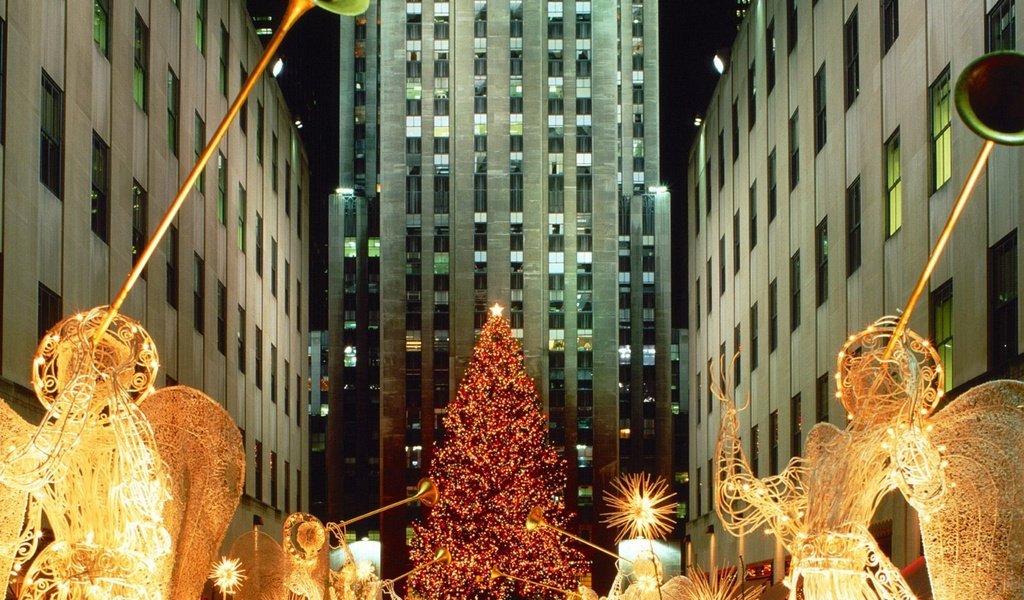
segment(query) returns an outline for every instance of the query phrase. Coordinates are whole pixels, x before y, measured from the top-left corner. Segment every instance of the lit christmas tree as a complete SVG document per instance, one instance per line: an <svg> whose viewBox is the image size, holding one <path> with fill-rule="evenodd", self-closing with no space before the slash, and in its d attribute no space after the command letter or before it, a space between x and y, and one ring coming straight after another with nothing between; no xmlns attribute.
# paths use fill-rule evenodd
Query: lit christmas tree
<svg viewBox="0 0 1024 600"><path fill-rule="evenodd" d="M470 363L444 421L447 440L437 450L429 472L441 492L424 525L417 524L411 559L417 566L431 562L437 548L448 548L453 558L448 566L431 565L418 572L411 583L418 596L429 600L455 599L548 598L565 597L551 589L574 590L586 569L584 556L547 527L528 532L524 526L532 506L543 507L546 520L564 527L569 517L563 502L566 466L547 437L546 422L533 381L525 372L520 344L512 336L510 327L497 305L482 330ZM548 587L527 584L516 579L533 581Z"/></svg>

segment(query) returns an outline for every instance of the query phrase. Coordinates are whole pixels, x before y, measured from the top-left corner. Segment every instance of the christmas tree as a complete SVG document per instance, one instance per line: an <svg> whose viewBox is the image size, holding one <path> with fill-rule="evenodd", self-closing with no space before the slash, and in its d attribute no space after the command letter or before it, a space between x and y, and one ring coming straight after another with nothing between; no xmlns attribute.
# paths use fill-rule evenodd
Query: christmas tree
<svg viewBox="0 0 1024 600"><path fill-rule="evenodd" d="M586 567L583 556L547 527L528 532L524 526L532 506L541 506L548 522L564 527L569 517L563 503L566 465L547 438L546 422L533 381L525 372L521 348L497 305L482 330L470 363L444 421L446 440L437 450L429 472L441 492L439 500L433 507L424 525L416 524L411 560L417 565L425 565L433 559L436 548L448 548L453 559L448 566L427 565L415 575L411 586L419 597L431 600L451 599L550 598L564 597L551 589L575 589ZM548 587L527 584L518 580L534 581ZM507 576L492 577L492 571Z"/></svg>

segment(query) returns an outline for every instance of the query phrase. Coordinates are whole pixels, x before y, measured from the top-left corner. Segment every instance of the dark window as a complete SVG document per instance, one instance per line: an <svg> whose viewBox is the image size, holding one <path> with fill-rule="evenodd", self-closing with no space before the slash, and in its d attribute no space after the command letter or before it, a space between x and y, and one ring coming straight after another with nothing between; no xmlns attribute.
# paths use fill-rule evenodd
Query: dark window
<svg viewBox="0 0 1024 600"><path fill-rule="evenodd" d="M257 211L256 215L255 250L255 268L257 275L262 276L263 270L263 219L261 214Z"/></svg>
<svg viewBox="0 0 1024 600"><path fill-rule="evenodd" d="M263 466L263 451L262 442L257 439L254 445L254 474L253 481L254 493L257 500L262 500L263 496L262 482Z"/></svg>
<svg viewBox="0 0 1024 600"><path fill-rule="evenodd" d="M278 400L278 371L277 367L278 361L278 350L276 345L272 344L271 347L270 383L270 399L272 403L276 404Z"/></svg>
<svg viewBox="0 0 1024 600"><path fill-rule="evenodd" d="M205 316L205 269L204 260L196 253L194 253L193 285L194 293L193 316L195 329L199 334L204 334Z"/></svg>
<svg viewBox="0 0 1024 600"><path fill-rule="evenodd" d="M712 206L711 195L711 160L709 156L705 164L704 179L705 183L706 195L705 214L710 215Z"/></svg>
<svg viewBox="0 0 1024 600"><path fill-rule="evenodd" d="M245 188L239 183L237 195L237 203L238 209L236 235L238 248L243 254L246 252L247 242L246 222L247 220L247 193Z"/></svg>
<svg viewBox="0 0 1024 600"><path fill-rule="evenodd" d="M799 181L800 172L799 168L799 114L797 109L793 113L789 120L789 136L788 140L790 153L789 158L789 188L791 192L795 188Z"/></svg>
<svg viewBox="0 0 1024 600"><path fill-rule="evenodd" d="M844 96L846 109L850 107L859 94L859 61L858 16L857 10L855 7L844 26L844 63L845 67Z"/></svg>
<svg viewBox="0 0 1024 600"><path fill-rule="evenodd" d="M777 213L777 167L776 150L774 146L768 156L768 166L767 170L768 184L768 214L769 224L773 221Z"/></svg>
<svg viewBox="0 0 1024 600"><path fill-rule="evenodd" d="M887 53L899 35L899 21L898 0L881 0L882 37L883 47L883 56Z"/></svg>
<svg viewBox="0 0 1024 600"><path fill-rule="evenodd" d="M738 323L734 328L733 349L733 387L740 386L741 380L742 369L740 351L741 341L741 327Z"/></svg>
<svg viewBox="0 0 1024 600"><path fill-rule="evenodd" d="M168 243L166 269L166 299L168 304L173 308L178 309L179 256L178 233L178 228L172 225L168 230Z"/></svg>
<svg viewBox="0 0 1024 600"><path fill-rule="evenodd" d="M949 391L953 386L953 333L952 278L933 291L930 299L931 311L930 336L933 341L935 349L939 356L944 376L944 391Z"/></svg>
<svg viewBox="0 0 1024 600"><path fill-rule="evenodd" d="M39 282L38 287L37 337L38 339L42 339L49 329L55 325L60 319L62 314L62 297L43 284Z"/></svg>
<svg viewBox="0 0 1024 600"><path fill-rule="evenodd" d="M801 320L801 313L800 296L801 292L800 277L800 251L798 250L791 256L790 263L790 291L791 301L790 305L791 313L790 315L791 319L790 323L791 331L799 327Z"/></svg>
<svg viewBox="0 0 1024 600"><path fill-rule="evenodd" d="M239 371L244 374L246 371L246 310L240 305L237 307L238 315L237 350L237 361Z"/></svg>
<svg viewBox="0 0 1024 600"><path fill-rule="evenodd" d="M827 140L826 90L826 78L825 65L824 62L817 72L814 77L814 106L815 120L814 124L815 142L815 150L817 154L824 146Z"/></svg>
<svg viewBox="0 0 1024 600"><path fill-rule="evenodd" d="M144 112L148 112L148 75L149 53L149 30L140 15L136 12L134 36L133 100Z"/></svg>
<svg viewBox="0 0 1024 600"><path fill-rule="evenodd" d="M754 180L749 189L749 244L751 251L757 244L757 184Z"/></svg>
<svg viewBox="0 0 1024 600"><path fill-rule="evenodd" d="M740 134L739 136L740 129L738 119L739 112L738 109L738 100L734 100L732 104L732 119L731 123L732 143L732 159L734 163L738 159L740 150Z"/></svg>
<svg viewBox="0 0 1024 600"><path fill-rule="evenodd" d="M276 299L278 286L277 284L278 266L278 241L272 237L271 252L271 290L272 294Z"/></svg>
<svg viewBox="0 0 1024 600"><path fill-rule="evenodd" d="M766 49L766 83L767 93L771 94L775 85L776 75L776 42L774 18L767 24L765 41Z"/></svg>
<svg viewBox="0 0 1024 600"><path fill-rule="evenodd" d="M216 209L217 222L221 225L226 225L227 185L227 161L223 153L218 152L216 165L217 171L217 186Z"/></svg>
<svg viewBox="0 0 1024 600"><path fill-rule="evenodd" d="M986 16L986 52L1015 49L1015 0L999 0Z"/></svg>
<svg viewBox="0 0 1024 600"><path fill-rule="evenodd" d="M277 192L278 188L278 146L279 146L277 133L272 133L271 144L271 172L270 176L271 182L271 187L272 191Z"/></svg>
<svg viewBox="0 0 1024 600"><path fill-rule="evenodd" d="M725 157L724 134L724 130L719 132L718 141L718 150L717 154L718 158L718 186L720 190L723 187L725 182Z"/></svg>
<svg viewBox="0 0 1024 600"><path fill-rule="evenodd" d="M706 263L706 279L707 283L706 287L707 313L710 315L712 307L712 278L711 259L709 258Z"/></svg>
<svg viewBox="0 0 1024 600"><path fill-rule="evenodd" d="M109 171L110 167L109 146L93 131L91 205L91 229L102 241L107 242L109 229L109 182L110 178Z"/></svg>
<svg viewBox="0 0 1024 600"><path fill-rule="evenodd" d="M756 121L757 108L756 95L756 63L752 62L748 68L747 86L748 118L748 130L752 129Z"/></svg>
<svg viewBox="0 0 1024 600"><path fill-rule="evenodd" d="M93 29L93 38L96 45L102 55L109 56L110 26L110 13L109 4L110 0L94 0Z"/></svg>
<svg viewBox="0 0 1024 600"><path fill-rule="evenodd" d="M255 348L254 371L255 381L257 389L262 389L263 385L263 351L262 340L263 342L262 330L260 327L256 327L255 332Z"/></svg>
<svg viewBox="0 0 1024 600"><path fill-rule="evenodd" d="M929 88L930 130L931 191L939 190L949 179L951 174L951 104L950 73L948 65Z"/></svg>
<svg viewBox="0 0 1024 600"><path fill-rule="evenodd" d="M989 369L999 368L1017 356L1018 309L1017 288L1017 236L1016 229L989 249Z"/></svg>
<svg viewBox="0 0 1024 600"><path fill-rule="evenodd" d="M193 143L194 157L194 161L198 162L200 157L205 149L206 137L205 122L197 111L194 115L194 138ZM205 175L206 171L205 167L196 180L195 187L200 193L205 193Z"/></svg>
<svg viewBox="0 0 1024 600"><path fill-rule="evenodd" d="M725 238L724 235L720 237L719 252L719 281L720 285L719 287L720 295L724 294L726 287L725 277L726 271L725 263L726 265L726 251Z"/></svg>
<svg viewBox="0 0 1024 600"><path fill-rule="evenodd" d="M286 360L284 363L284 368L283 391L282 402L285 416L290 415L290 380L291 374L290 363Z"/></svg>
<svg viewBox="0 0 1024 600"><path fill-rule="evenodd" d="M240 131L244 134L247 134L248 124L248 105L246 101L242 106L238 114L238 119ZM240 64L240 87L243 86L248 78L248 74L244 66Z"/></svg>
<svg viewBox="0 0 1024 600"><path fill-rule="evenodd" d="M741 263L740 256L740 215L738 210L734 213L733 226L733 242L734 274L739 272Z"/></svg>
<svg viewBox="0 0 1024 600"><path fill-rule="evenodd" d="M179 152L179 141L180 137L179 132L180 96L180 81L174 72L168 67L167 84L167 138L168 148L173 156L177 157Z"/></svg>
<svg viewBox="0 0 1024 600"><path fill-rule="evenodd" d="M790 53L795 49L798 41L798 16L796 0L787 0L786 4L787 8L787 48Z"/></svg>
<svg viewBox="0 0 1024 600"><path fill-rule="evenodd" d="M778 300L777 279L772 279L769 286L769 352L776 351L778 339Z"/></svg>
<svg viewBox="0 0 1024 600"><path fill-rule="evenodd" d="M829 400L830 396L829 389L829 374L826 372L818 377L816 381L815 406L815 416L816 422L825 422L829 420Z"/></svg>
<svg viewBox="0 0 1024 600"><path fill-rule="evenodd" d="M769 459L770 475L778 474L779 470L779 425L778 410L771 412L769 418L769 438L770 448Z"/></svg>
<svg viewBox="0 0 1024 600"><path fill-rule="evenodd" d="M821 306L828 298L828 257L829 251L828 228L827 216L816 226L815 235L816 240L815 251L816 287L816 305Z"/></svg>
<svg viewBox="0 0 1024 600"><path fill-rule="evenodd" d="M802 425L803 421L802 414L802 409L801 396L799 393L791 398L790 416L791 424L791 455L794 456L800 455L802 447Z"/></svg>
<svg viewBox="0 0 1024 600"><path fill-rule="evenodd" d="M44 70L42 73L40 119L41 117L40 140L40 181L60 199L62 196L62 183L63 161L62 145L63 123L63 92Z"/></svg>
<svg viewBox="0 0 1024 600"><path fill-rule="evenodd" d="M226 346L227 326L226 322L227 302L226 287L218 279L217 286L217 346L218 350L222 355L226 355Z"/></svg>
<svg viewBox="0 0 1024 600"><path fill-rule="evenodd" d="M851 275L861 266L861 190L860 179L858 176L846 190L846 230L847 234L846 245L846 262L847 276Z"/></svg>
<svg viewBox="0 0 1024 600"><path fill-rule="evenodd" d="M756 301L750 308L749 324L750 364L751 371L756 370L759 364L758 341L759 332L758 313L758 304Z"/></svg>
<svg viewBox="0 0 1024 600"><path fill-rule="evenodd" d="M229 49L230 41L228 32L222 21L220 27L220 36L221 40L219 62L219 88L222 96L227 97L228 89L228 71Z"/></svg>
<svg viewBox="0 0 1024 600"><path fill-rule="evenodd" d="M258 163L262 165L264 154L264 133L265 111L262 102L257 101L257 112L256 135L256 156Z"/></svg>
<svg viewBox="0 0 1024 600"><path fill-rule="evenodd" d="M290 293L291 289L290 280L290 262L286 259L284 262L284 277L283 281L284 283L283 288L284 310L286 315L289 315L290 311Z"/></svg>
<svg viewBox="0 0 1024 600"><path fill-rule="evenodd" d="M698 276L695 281L695 299L696 329L699 330L701 326L701 288L700 279Z"/></svg>
<svg viewBox="0 0 1024 600"><path fill-rule="evenodd" d="M132 196L132 258L137 260L144 248L148 239L148 194L137 181L133 181Z"/></svg>

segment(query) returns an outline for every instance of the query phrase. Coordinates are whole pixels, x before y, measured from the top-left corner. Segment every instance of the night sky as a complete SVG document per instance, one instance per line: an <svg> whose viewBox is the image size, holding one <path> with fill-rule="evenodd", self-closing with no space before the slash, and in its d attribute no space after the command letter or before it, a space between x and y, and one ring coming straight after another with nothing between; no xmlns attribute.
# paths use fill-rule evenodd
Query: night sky
<svg viewBox="0 0 1024 600"><path fill-rule="evenodd" d="M694 115L703 112L718 79L710 61L717 49L730 46L736 31L735 0L660 0L661 170L664 182L673 194L673 230L680 233L673 240L673 327L685 327L687 313L686 282L686 168L688 151L696 130L693 124ZM278 80L291 110L304 126L300 132L309 158L311 176L309 195L311 207L310 330L326 328L326 293L327 239L326 198L338 184L338 17L316 8L301 18L284 42L280 54L285 60L285 68ZM278 23L287 0L247 0L251 15L271 15Z"/></svg>

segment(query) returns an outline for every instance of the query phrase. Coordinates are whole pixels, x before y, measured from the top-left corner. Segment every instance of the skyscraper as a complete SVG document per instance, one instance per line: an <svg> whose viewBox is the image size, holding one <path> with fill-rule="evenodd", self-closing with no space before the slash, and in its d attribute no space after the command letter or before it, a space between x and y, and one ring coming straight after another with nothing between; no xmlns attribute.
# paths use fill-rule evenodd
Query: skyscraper
<svg viewBox="0 0 1024 600"><path fill-rule="evenodd" d="M434 443L442 439L445 405L456 389L491 303L502 303L523 345L528 373L536 379L549 420L551 437L570 465L567 504L579 513L579 532L610 548L613 538L599 523L604 489L619 472L651 471L672 477L670 246L670 194L659 184L658 7L655 1L582 0L574 2L386 0L372 3L365 17L341 24L341 187L332 202L330 319L331 411L328 418L329 518L339 518L403 498L427 471ZM386 573L400 573L410 509L365 525L365 534L380 530Z"/></svg>
<svg viewBox="0 0 1024 600"><path fill-rule="evenodd" d="M0 380L6 402L35 424L43 415L29 378L32 356L44 332L65 316L110 302L134 263L263 49L241 1L128 2L44 0L13 4L0 11L0 197L6 217L0 227L0 346L4 349ZM308 496L308 429L301 385L309 373L305 367L308 278L308 160L277 82L266 76L259 81L124 304L122 313L143 323L156 342L161 365L157 388L181 383L201 390L225 407L241 430L246 450L246 486L225 544L252 528L253 516L263 518L267 532L277 536L285 514L306 508Z"/></svg>

